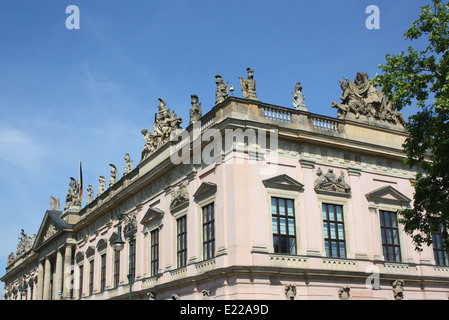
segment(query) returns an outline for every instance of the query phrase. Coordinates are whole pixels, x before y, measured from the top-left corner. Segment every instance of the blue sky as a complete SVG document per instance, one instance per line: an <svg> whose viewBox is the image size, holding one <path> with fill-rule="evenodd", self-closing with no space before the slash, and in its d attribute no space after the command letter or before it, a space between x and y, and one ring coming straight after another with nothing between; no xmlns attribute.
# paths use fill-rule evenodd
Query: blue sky
<svg viewBox="0 0 449 320"><path fill-rule="evenodd" d="M160 96L183 120L183 128L189 123L190 94L198 94L205 113L211 109L214 102L215 74L219 74L235 88L235 96L242 97L237 77L246 76L246 67L254 67L259 101L288 107L292 106L291 91L297 81L301 81L309 112L336 117L336 110L330 107L333 100L338 101L341 94L338 79L354 79L356 72L363 70L373 77L388 53L396 54L415 44L404 41L403 34L418 17L422 6L431 1L405 0L322 0L314 1L284 0L280 1L248 0L207 1L203 0L135 0L131 1L77 0L0 0L0 219L0 276L4 275L8 254L16 249L21 228L30 236L37 232L52 196L59 197L63 208L71 176L78 177L78 160L82 161L85 187L92 183L96 195L99 174L109 179L109 163L114 163L122 176L125 153L129 153L137 166L144 143L140 129L151 129ZM369 30L365 27L366 7L373 4L380 8L380 30ZM66 6L74 4L80 8L80 30L66 29ZM409 108L402 110L408 117L415 109Z"/></svg>

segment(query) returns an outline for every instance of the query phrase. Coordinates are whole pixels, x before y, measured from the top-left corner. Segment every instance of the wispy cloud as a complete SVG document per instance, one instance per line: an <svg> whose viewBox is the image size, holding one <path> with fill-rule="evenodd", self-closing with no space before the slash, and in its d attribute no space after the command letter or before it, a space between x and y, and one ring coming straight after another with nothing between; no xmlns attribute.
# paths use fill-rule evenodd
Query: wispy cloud
<svg viewBox="0 0 449 320"><path fill-rule="evenodd" d="M38 171L42 160L45 156L45 149L40 144L38 140L29 133L9 126L4 124L0 125L0 159L20 168L21 169L31 173Z"/></svg>

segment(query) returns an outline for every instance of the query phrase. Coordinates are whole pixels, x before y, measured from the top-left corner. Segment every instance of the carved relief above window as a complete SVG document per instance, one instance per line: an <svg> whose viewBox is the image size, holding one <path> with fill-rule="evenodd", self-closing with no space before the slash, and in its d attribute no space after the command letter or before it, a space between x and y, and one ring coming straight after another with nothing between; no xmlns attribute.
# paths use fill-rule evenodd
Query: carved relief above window
<svg viewBox="0 0 449 320"><path fill-rule="evenodd" d="M320 168L318 168L316 173L317 177L315 181L314 188L317 193L325 193L338 195L349 196L351 195L351 187L345 181L344 174L342 170L339 177L334 173L333 169L328 169L328 171L325 175Z"/></svg>
<svg viewBox="0 0 449 320"><path fill-rule="evenodd" d="M180 208L182 208L188 205L189 201L189 196L187 188L187 182L181 182L176 189L172 191L172 200L170 206L170 210L176 210Z"/></svg>

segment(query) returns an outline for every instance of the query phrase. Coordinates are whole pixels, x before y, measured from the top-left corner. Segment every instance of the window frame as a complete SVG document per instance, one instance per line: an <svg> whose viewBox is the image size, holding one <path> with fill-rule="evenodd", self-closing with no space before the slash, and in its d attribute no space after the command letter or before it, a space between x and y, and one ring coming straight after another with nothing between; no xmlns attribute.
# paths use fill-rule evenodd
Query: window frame
<svg viewBox="0 0 449 320"><path fill-rule="evenodd" d="M78 279L78 287L79 285L78 292L78 299L81 299L83 296L83 292L84 274L84 263L82 263L78 265L78 270L79 274Z"/></svg>
<svg viewBox="0 0 449 320"><path fill-rule="evenodd" d="M206 204L201 207L202 219L202 252L203 260L207 260L215 258L215 239L216 241L215 234L215 202L211 202ZM211 208L212 214L205 214L205 208ZM210 216L213 218L209 219L209 217Z"/></svg>
<svg viewBox="0 0 449 320"><path fill-rule="evenodd" d="M271 229L273 248L275 254L282 254L297 255L297 245L296 224L295 199L280 197L276 196L272 196L270 199ZM281 237L286 238L286 252L282 252L282 244ZM282 216L280 213L280 200L283 200L284 204L284 213ZM283 234L281 230L282 226L282 221L283 217L285 220L285 234ZM294 240L294 252L292 252L290 245L290 240L292 237ZM290 216L288 212L288 202L291 201L292 215ZM273 200L275 200L276 206L276 212L277 213L273 214ZM278 232L274 233L274 227L273 222L274 218L276 221L276 225L277 231ZM278 244L276 249L275 240L274 240L277 236L278 240ZM292 223L293 225L291 229L289 220L293 220ZM293 230L293 235L290 235L290 230Z"/></svg>
<svg viewBox="0 0 449 320"><path fill-rule="evenodd" d="M150 257L150 276L157 276L159 271L159 266L160 260L159 262L160 254L159 246L160 242L160 233L159 235L160 230L159 228L155 228L149 232L150 234L150 251L149 249Z"/></svg>
<svg viewBox="0 0 449 320"><path fill-rule="evenodd" d="M91 259L87 262L89 262L89 266L88 291L88 296L90 296L92 295L94 290L95 264L95 259Z"/></svg>
<svg viewBox="0 0 449 320"><path fill-rule="evenodd" d="M107 258L106 253L104 253L100 255L100 292L104 292L106 288L106 269L107 265L106 256Z"/></svg>
<svg viewBox="0 0 449 320"><path fill-rule="evenodd" d="M432 242L433 252L435 264L437 266L449 266L449 250L445 249L442 248L441 243L442 245L441 237L443 232L442 230L443 226L440 226L440 231L432 233ZM441 260L440 258L440 254L442 255ZM442 260L444 261L439 261Z"/></svg>
<svg viewBox="0 0 449 320"><path fill-rule="evenodd" d="M347 259L347 245L345 227L345 217L344 205L339 203L333 203L330 201L324 202L324 200L321 204L321 214L323 230L324 249L326 254L326 258L334 258ZM337 249L336 256L333 255L332 242L336 242ZM341 207L341 221L338 220L337 215L337 207ZM330 219L330 214L329 207L333 206L334 219ZM332 237L332 231L331 224L335 224L335 238ZM340 239L339 225L343 226L342 227L343 239ZM340 244L344 245L343 246L343 257L341 254L341 249ZM326 219L324 216L324 208L326 205ZM328 243L328 249L326 249L326 243ZM325 230L327 229L327 235Z"/></svg>
<svg viewBox="0 0 449 320"><path fill-rule="evenodd" d="M121 251L114 250L114 262L113 266L114 270L113 277L113 286L114 288L118 288L120 284L120 271L121 255Z"/></svg>
<svg viewBox="0 0 449 320"><path fill-rule="evenodd" d="M183 215L176 219L176 247L177 267L182 268L187 265L187 215Z"/></svg>
<svg viewBox="0 0 449 320"><path fill-rule="evenodd" d="M397 211L379 209L379 223L381 235L381 243L383 256L385 261L388 262L398 263L402 262L402 249L400 237L400 232L398 219L397 215ZM389 233L386 231L391 231L391 237L393 238L396 230L396 235L395 239L392 239L392 243L388 242L389 237ZM386 213L390 213L390 225L386 225ZM397 249L398 253L397 254L394 249L390 255L390 248ZM394 219L395 225L393 223L392 215L394 215ZM392 255L395 258L390 259ZM397 244L394 244L396 240ZM387 257L385 254L386 251Z"/></svg>

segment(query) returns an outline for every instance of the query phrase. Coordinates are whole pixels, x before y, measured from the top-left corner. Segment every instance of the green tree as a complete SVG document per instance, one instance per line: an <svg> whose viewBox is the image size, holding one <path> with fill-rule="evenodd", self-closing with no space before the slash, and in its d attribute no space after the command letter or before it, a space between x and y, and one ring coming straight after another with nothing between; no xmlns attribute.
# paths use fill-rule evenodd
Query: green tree
<svg viewBox="0 0 449 320"><path fill-rule="evenodd" d="M386 65L379 65L383 73L372 80L382 87L383 92L391 101L395 110L399 111L415 102L418 107L418 113L409 117L406 126L409 136L403 145L406 155L405 163L418 169L414 183L415 191L413 202L413 208L400 211L400 221L404 226L405 231L412 237L416 248L421 250L423 244L430 245L432 241L432 234L443 231L443 245L449 249L449 236L447 232L449 225L449 71L449 4L438 0L433 0L433 4L421 8L421 15L404 34L405 40L414 41L421 50L408 46L408 51L395 55L386 55Z"/></svg>

